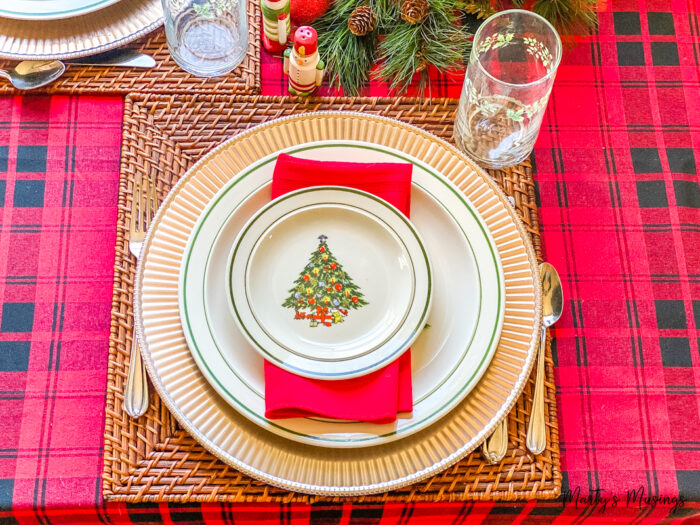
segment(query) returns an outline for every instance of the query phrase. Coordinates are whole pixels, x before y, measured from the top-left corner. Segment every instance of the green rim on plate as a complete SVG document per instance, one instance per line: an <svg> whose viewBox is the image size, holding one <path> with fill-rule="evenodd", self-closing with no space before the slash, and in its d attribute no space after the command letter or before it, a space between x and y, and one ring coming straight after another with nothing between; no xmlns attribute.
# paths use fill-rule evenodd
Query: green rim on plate
<svg viewBox="0 0 700 525"><path fill-rule="evenodd" d="M334 147L351 147L377 151L416 165L451 191L472 217L486 240L491 260L488 262L498 270L497 288L493 291L497 302L499 314L497 320L492 329L488 344L480 361L470 376L458 391L429 414L405 427L369 437L345 438L337 438L307 434L286 427L284 420L274 421L266 418L243 402L218 377L216 372L212 369L198 344L187 307L181 308L183 325L190 348L197 363L222 396L254 421L291 436L301 437L310 441L324 443L352 443L361 444L395 436L403 436L411 433L431 419L435 419L450 406L462 399L473 387L481 376L492 355L498 341L497 337L503 317L503 274L498 257L486 229L478 215L465 198L451 183L430 167L398 152L365 144L339 143L331 142L320 144L297 146L284 151L289 154L297 153L311 149ZM203 225L217 204L231 191L248 177L264 166L276 160L277 155L272 155L243 170L223 187L207 206L198 220L185 250L183 262L182 283L183 305L187 305L187 280L190 275L189 266L194 247ZM205 309L207 328L218 353L233 373L259 398L260 394L241 377L228 362L216 341L208 314ZM473 249L467 234L451 212L429 191L423 186L418 186L441 205L460 229L472 253ZM472 340L464 345L464 351L453 368L443 382L448 381L468 353ZM237 209L233 209L222 223L217 233L218 238L226 223ZM270 181L268 181L239 200L239 206L252 194ZM201 299L205 305L205 289L202 282ZM474 257L477 274L481 273L478 259ZM207 255L207 268L214 244L212 244ZM482 300L479 300L479 317L481 313Z"/></svg>
<svg viewBox="0 0 700 525"><path fill-rule="evenodd" d="M298 190L279 197L263 208L253 217L248 222L234 243L228 267L227 277L229 304L235 314L239 327L251 342L256 347L270 360L281 366L299 374L327 378L351 377L368 373L394 360L407 349L423 327L430 308L432 289L432 275L428 256L420 236L406 216L388 202L369 193L352 188L336 186L318 186ZM322 371L323 363L318 363L319 368L313 370L286 363L266 347L265 343L259 341L246 325L234 296L234 267L239 249L247 233L266 211L290 199L295 199L299 196L328 191L329 190L351 194L368 199L380 205L403 224L412 235L416 243L420 248L427 279L427 288L420 314L404 338L390 345L389 349L385 349L383 357L365 366L359 365L345 371ZM400 235L387 223L378 219L402 241ZM380 347L388 340L390 341L396 333L392 333L389 338L381 342ZM189 257L185 267L185 274L189 271ZM247 305L252 313L252 309L246 292ZM279 342L278 344L289 352L294 352ZM262 330L267 333L265 326L259 325ZM361 357L371 352L367 351ZM407 252L410 259L410 251Z"/></svg>
<svg viewBox="0 0 700 525"><path fill-rule="evenodd" d="M12 7L11 9L6 6L0 6L0 16L26 20L47 20L67 18L86 14L111 5L120 0L44 0L40 1L32 0L11 0L8 4Z"/></svg>

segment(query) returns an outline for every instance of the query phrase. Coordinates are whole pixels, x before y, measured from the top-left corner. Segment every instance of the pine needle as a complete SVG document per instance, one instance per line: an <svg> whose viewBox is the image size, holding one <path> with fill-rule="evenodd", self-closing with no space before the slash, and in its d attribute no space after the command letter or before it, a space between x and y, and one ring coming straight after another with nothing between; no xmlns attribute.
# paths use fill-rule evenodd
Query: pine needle
<svg viewBox="0 0 700 525"><path fill-rule="evenodd" d="M376 51L378 35L384 30L388 16L393 8L393 2L389 0L374 0L367 2L360 0L336 0L329 11L313 24L319 35L319 52L326 65L328 73L328 79L331 86L341 87L346 95L353 96L357 95L360 88L366 84L369 79L369 73L376 60ZM348 20L353 10L360 5L369 5L377 15L378 19L377 29L367 35L359 37L351 33L348 27Z"/></svg>
<svg viewBox="0 0 700 525"><path fill-rule="evenodd" d="M466 3L463 6L464 11L469 14L476 15L477 19L485 19L487 18L496 12L491 6L490 0L471 0Z"/></svg>
<svg viewBox="0 0 700 525"><path fill-rule="evenodd" d="M419 87L422 93L428 82L428 65L434 66L441 72L461 67L469 46L467 30L460 25L456 13L460 3L453 0L431 0L430 12L421 23L413 25L398 18L388 27L385 39L378 47L379 60L383 62L375 75L388 82L393 92L402 93L408 88L416 72L421 71Z"/></svg>
<svg viewBox="0 0 700 525"><path fill-rule="evenodd" d="M589 28L595 28L598 24L598 19L596 10L597 4L597 0L537 0L532 9L536 13L542 16L548 20L563 34L584 34L588 32Z"/></svg>

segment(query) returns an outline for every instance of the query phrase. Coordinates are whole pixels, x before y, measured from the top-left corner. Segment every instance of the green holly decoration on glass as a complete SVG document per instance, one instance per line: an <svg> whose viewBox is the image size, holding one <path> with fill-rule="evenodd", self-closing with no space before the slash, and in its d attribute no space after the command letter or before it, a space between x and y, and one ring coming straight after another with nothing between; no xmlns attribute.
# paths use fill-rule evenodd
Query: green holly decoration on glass
<svg viewBox="0 0 700 525"><path fill-rule="evenodd" d="M238 3L238 0L208 0L204 2L193 4L193 9L197 14L206 18L210 18L219 17L226 13L231 13Z"/></svg>
<svg viewBox="0 0 700 525"><path fill-rule="evenodd" d="M295 319L311 319L311 326L328 326L342 321L349 311L357 309L369 304L360 290L329 249L326 235L320 235L318 247L311 254L308 262L289 290L289 295L282 304L283 307L294 309L297 313ZM328 317L328 323L318 323L314 314L322 315L324 322ZM311 315L300 315L300 312L307 312Z"/></svg>

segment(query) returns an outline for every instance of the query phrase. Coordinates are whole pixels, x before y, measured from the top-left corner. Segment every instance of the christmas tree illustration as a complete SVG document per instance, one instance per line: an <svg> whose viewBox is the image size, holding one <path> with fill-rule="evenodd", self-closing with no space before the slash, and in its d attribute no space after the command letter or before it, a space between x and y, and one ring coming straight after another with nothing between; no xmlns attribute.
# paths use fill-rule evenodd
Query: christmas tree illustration
<svg viewBox="0 0 700 525"><path fill-rule="evenodd" d="M330 326L342 322L351 310L357 309L369 304L358 287L329 249L326 235L320 235L318 247L311 253L309 261L300 274L289 291L290 295L283 301L282 306L296 310L295 319L306 319L310 321L310 326Z"/></svg>

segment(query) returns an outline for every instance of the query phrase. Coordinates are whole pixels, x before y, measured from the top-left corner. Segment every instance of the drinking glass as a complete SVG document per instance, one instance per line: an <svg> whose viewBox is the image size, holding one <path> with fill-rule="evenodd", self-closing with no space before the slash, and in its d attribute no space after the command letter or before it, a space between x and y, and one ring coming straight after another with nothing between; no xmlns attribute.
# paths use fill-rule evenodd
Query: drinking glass
<svg viewBox="0 0 700 525"><path fill-rule="evenodd" d="M223 75L231 71L241 63L246 54L248 45L248 24L246 8L246 0L162 0L164 12L166 36L170 53L177 64L185 70L197 76L208 77Z"/></svg>
<svg viewBox="0 0 700 525"><path fill-rule="evenodd" d="M531 152L538 134L562 53L561 41L554 27L542 17L529 11L514 9L497 13L486 20L479 28L474 38L454 128L454 139L457 146L484 166L496 169L522 162Z"/></svg>

